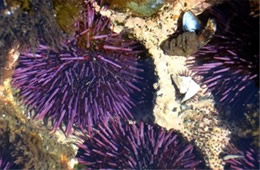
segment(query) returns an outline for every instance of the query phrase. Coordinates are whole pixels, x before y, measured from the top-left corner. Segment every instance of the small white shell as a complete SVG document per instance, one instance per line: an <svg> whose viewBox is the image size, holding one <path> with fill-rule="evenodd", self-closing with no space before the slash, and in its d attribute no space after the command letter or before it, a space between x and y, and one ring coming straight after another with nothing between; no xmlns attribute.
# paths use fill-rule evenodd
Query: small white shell
<svg viewBox="0 0 260 170"><path fill-rule="evenodd" d="M181 101L181 102L185 102L186 101L192 97L200 90L200 86L190 77L180 76L172 76L172 78L174 82L179 90L179 91L181 94L185 94L182 100Z"/></svg>

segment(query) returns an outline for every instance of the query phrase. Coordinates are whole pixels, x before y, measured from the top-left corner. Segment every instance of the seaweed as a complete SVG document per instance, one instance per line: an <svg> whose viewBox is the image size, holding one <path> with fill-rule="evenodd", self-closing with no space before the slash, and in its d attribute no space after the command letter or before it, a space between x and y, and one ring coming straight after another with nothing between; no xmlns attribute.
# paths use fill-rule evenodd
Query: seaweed
<svg viewBox="0 0 260 170"><path fill-rule="evenodd" d="M83 1L81 0L53 0L53 4L56 16L56 18L57 22L63 31L70 34L76 31L75 30L74 24L80 14L83 4L82 6Z"/></svg>
<svg viewBox="0 0 260 170"><path fill-rule="evenodd" d="M21 51L28 47L32 49L38 45L40 41L44 41L47 44L53 48L59 48L62 38L63 40L64 35L58 24L56 22L52 2L51 0L42 1L40 0L8 0L2 2L0 9L0 28L5 28L0 30L0 69L3 69L8 59L8 52L12 49L18 47L18 50Z"/></svg>
<svg viewBox="0 0 260 170"><path fill-rule="evenodd" d="M72 158L74 155L73 149L67 145L58 143L56 137L50 135L47 129L39 125L39 122L32 122L27 119L19 110L14 104L7 100L1 99L0 102L0 153L8 153L8 155L13 162L15 167L18 167L24 169L64 169L68 168L68 160Z"/></svg>
<svg viewBox="0 0 260 170"><path fill-rule="evenodd" d="M124 0L126 1L118 0L101 0L101 3L104 4L109 5L110 8L119 10L128 8L129 9L130 9L133 14L138 16L145 17L150 16L154 14L163 6L166 1L167 0Z"/></svg>

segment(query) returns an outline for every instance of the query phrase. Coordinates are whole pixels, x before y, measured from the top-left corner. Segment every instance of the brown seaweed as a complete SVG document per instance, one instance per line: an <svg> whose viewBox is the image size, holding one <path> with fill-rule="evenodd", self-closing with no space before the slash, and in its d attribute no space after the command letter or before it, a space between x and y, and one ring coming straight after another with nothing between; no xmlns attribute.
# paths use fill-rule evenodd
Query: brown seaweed
<svg viewBox="0 0 260 170"><path fill-rule="evenodd" d="M40 41L44 41L50 46L54 48L58 48L64 35L56 21L53 8L52 1L50 0L40 1L42 0L6 0L1 4L0 11L0 71L5 66L8 59L8 53L11 49L19 47L20 51L28 47L32 49L38 45Z"/></svg>
<svg viewBox="0 0 260 170"><path fill-rule="evenodd" d="M0 152L9 153L9 155L12 159L15 166L24 169L68 169L68 162L74 155L73 151L71 147L67 145L58 143L56 137L49 134L48 130L40 125L39 123L30 121L23 115L20 112L11 102L7 100L1 99L0 102Z"/></svg>

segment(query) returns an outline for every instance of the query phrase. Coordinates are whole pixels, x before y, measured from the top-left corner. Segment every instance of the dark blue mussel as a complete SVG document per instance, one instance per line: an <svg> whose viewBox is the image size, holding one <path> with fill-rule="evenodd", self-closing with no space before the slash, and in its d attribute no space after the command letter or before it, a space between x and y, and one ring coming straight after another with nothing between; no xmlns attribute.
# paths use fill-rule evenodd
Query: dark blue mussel
<svg viewBox="0 0 260 170"><path fill-rule="evenodd" d="M200 22L196 16L190 11L185 11L187 12L184 12L182 20L182 28L184 32L198 32L201 28Z"/></svg>

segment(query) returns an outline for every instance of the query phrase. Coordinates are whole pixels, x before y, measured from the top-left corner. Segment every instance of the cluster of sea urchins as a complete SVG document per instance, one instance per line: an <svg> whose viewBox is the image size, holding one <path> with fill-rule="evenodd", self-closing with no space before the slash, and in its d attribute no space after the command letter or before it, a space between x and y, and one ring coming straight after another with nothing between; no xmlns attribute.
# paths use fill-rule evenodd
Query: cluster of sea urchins
<svg viewBox="0 0 260 170"><path fill-rule="evenodd" d="M210 42L196 53L189 57L187 63L190 68L198 75L203 76L202 82L206 85L208 89L220 103L230 107L232 113L241 111L240 107L250 103L258 103L259 77L259 44L258 40L259 36L259 17L254 17L249 15L249 10L248 2L244 0L239 1L231 0L212 8L208 11L211 17L215 18L217 25L217 30L216 34Z"/></svg>
<svg viewBox="0 0 260 170"><path fill-rule="evenodd" d="M94 124L105 116L110 115L116 115L126 118L132 118L131 109L135 104L131 97L131 93L140 91L137 85L141 78L138 73L143 71L139 67L137 60L140 53L139 47L135 41L123 39L123 35L114 33L110 29L110 21L105 17L98 15L94 10L89 1L84 1L84 9L80 18L75 24L76 30L74 38L65 42L60 50L56 51L43 44L35 51L27 51L21 54L19 58L19 63L15 71L12 82L13 86L19 89L19 94L25 104L31 109L35 110L36 118L50 118L53 122L53 127L55 131L63 122L66 126L66 134L70 134L74 123L79 128L88 128L90 133Z"/></svg>
<svg viewBox="0 0 260 170"><path fill-rule="evenodd" d="M99 124L97 129L92 137L83 137L84 143L79 145L79 150L76 156L80 164L86 165L87 167L96 169L101 168L131 169L187 169L206 168L203 160L194 148L192 144L187 143L183 138L173 131L168 131L156 125L153 126L142 122L136 123L132 123L116 119L108 119Z"/></svg>

